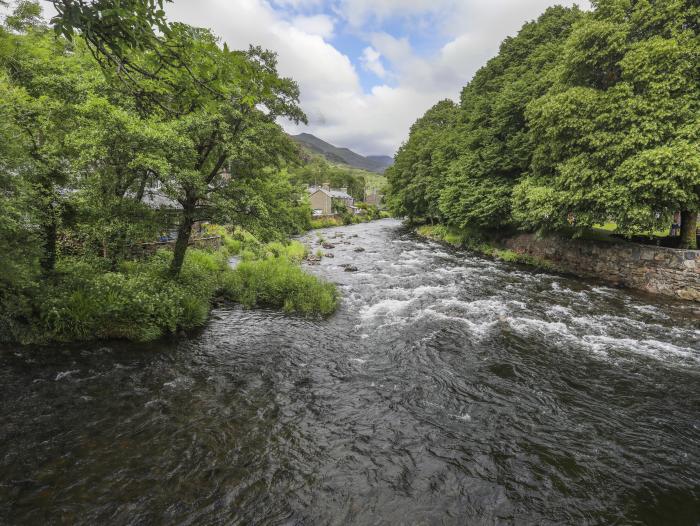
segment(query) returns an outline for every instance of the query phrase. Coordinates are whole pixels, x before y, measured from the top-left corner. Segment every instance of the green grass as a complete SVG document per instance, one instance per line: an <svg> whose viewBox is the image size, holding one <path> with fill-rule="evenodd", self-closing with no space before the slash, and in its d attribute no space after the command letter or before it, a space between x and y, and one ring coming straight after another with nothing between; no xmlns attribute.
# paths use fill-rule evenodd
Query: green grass
<svg viewBox="0 0 700 526"><path fill-rule="evenodd" d="M325 218L311 219L311 229L320 229L341 226L345 224L341 218L337 217L323 217Z"/></svg>
<svg viewBox="0 0 700 526"><path fill-rule="evenodd" d="M641 231L635 234L639 236L652 237L666 237L670 234L668 230L657 229L655 230L645 231ZM616 223L609 221L603 224L594 225L594 229L612 233L618 233L618 227ZM669 227L670 230L670 224Z"/></svg>
<svg viewBox="0 0 700 526"><path fill-rule="evenodd" d="M463 247L469 242L469 233L442 225L423 225L417 229L417 233L422 236L430 239L446 243L458 247Z"/></svg>
<svg viewBox="0 0 700 526"><path fill-rule="evenodd" d="M298 266L284 257L277 257L263 260L244 262L238 265L234 271L226 275L223 286L223 293L226 298L251 308L258 307L282 308L285 312L309 315L329 315L335 311L338 299L336 288L331 284L322 282L313 276L307 274Z"/></svg>

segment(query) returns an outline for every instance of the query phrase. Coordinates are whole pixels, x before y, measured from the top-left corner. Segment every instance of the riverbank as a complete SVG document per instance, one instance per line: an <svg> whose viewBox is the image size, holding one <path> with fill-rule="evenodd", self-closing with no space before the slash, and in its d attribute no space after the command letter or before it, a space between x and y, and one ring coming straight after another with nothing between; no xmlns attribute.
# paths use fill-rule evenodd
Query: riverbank
<svg viewBox="0 0 700 526"><path fill-rule="evenodd" d="M304 272L300 265L306 256L306 249L300 242L262 243L252 235L240 229L229 231L219 228L223 246L218 250L188 249L182 271L175 279L169 273L173 252L164 249L144 259L122 261L116 269L110 268L105 260L64 257L60 260L55 274L36 287L13 292L12 302L5 302L0 317L0 342L27 344L119 339L143 342L156 340L169 334L178 334L199 328L207 323L212 306L223 301L238 303L248 308L266 307L309 317L330 315L337 306L338 295L334 286ZM236 262L235 268L230 264L233 257Z"/></svg>
<svg viewBox="0 0 700 526"><path fill-rule="evenodd" d="M551 235L542 236L530 233L512 233L500 236L491 236L452 229L441 225L426 226L416 228L417 235L462 248L466 248L504 261L524 264L547 270L573 274L582 277L599 279L613 285L631 288L653 294L700 302L700 250L682 250L637 244L620 240L572 239L561 236Z"/></svg>
<svg viewBox="0 0 700 526"><path fill-rule="evenodd" d="M416 233L422 237L458 248L466 249L504 262L524 264L544 270L555 271L562 270L552 262L545 259L514 251L504 247L482 235L476 236L472 233L440 225L423 225L415 229Z"/></svg>

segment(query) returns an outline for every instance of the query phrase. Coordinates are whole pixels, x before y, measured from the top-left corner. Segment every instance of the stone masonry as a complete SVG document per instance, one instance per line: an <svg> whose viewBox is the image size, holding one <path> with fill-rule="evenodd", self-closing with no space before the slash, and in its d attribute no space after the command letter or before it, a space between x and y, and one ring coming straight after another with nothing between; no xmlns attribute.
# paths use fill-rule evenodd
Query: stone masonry
<svg viewBox="0 0 700 526"><path fill-rule="evenodd" d="M700 250L682 250L642 245L625 242L611 242L565 239L553 236L541 237L534 234L524 234L501 241L506 247L518 253L525 254L552 262L563 271L578 275L597 278L610 283L652 293L700 302Z"/></svg>

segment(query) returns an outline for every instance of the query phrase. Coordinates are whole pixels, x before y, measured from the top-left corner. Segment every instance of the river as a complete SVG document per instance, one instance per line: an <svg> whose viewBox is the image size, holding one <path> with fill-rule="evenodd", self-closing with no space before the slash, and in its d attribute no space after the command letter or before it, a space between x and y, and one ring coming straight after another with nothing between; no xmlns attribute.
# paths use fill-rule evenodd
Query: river
<svg viewBox="0 0 700 526"><path fill-rule="evenodd" d="M340 310L328 320L307 320L266 311L219 308L204 331L183 340L144 345L114 343L42 349L7 349L0 354L0 524L514 524L626 524L700 524L700 313L697 305L660 299L490 260L417 238L392 219L319 232L336 246L334 256L308 270L338 284L344 298ZM357 266L358 272L344 272L343 263ZM316 232L305 239L317 249Z"/></svg>

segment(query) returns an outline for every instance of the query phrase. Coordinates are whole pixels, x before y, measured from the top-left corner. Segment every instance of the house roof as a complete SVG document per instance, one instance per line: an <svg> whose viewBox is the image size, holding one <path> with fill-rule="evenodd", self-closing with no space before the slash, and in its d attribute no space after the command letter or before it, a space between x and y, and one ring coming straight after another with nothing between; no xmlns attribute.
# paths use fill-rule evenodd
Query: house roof
<svg viewBox="0 0 700 526"><path fill-rule="evenodd" d="M308 193L313 194L318 191L322 192L329 196L333 198L346 199L355 199L347 193L339 190L332 189L328 191L323 188L319 187L314 187L312 186L308 188Z"/></svg>

